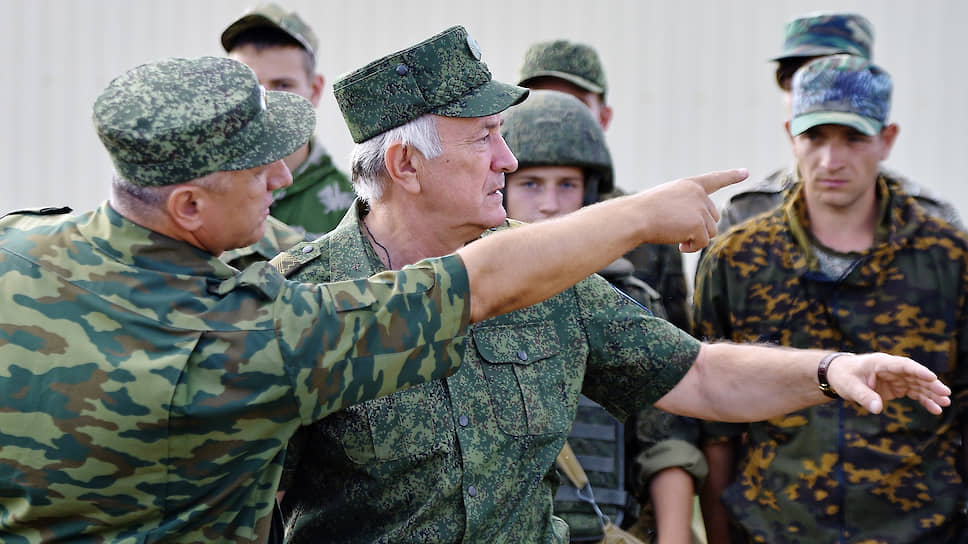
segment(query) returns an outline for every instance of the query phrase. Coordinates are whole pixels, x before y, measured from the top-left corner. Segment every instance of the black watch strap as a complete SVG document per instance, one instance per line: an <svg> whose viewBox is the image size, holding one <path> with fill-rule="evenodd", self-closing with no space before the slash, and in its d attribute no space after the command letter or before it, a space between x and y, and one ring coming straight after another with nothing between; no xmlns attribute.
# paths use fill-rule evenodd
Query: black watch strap
<svg viewBox="0 0 968 544"><path fill-rule="evenodd" d="M846 352L834 352L825 356L819 363L817 373L819 388L822 393L828 397L835 399L841 398L840 396L829 383L827 376L827 371L829 366L834 359L840 356L853 354Z"/></svg>

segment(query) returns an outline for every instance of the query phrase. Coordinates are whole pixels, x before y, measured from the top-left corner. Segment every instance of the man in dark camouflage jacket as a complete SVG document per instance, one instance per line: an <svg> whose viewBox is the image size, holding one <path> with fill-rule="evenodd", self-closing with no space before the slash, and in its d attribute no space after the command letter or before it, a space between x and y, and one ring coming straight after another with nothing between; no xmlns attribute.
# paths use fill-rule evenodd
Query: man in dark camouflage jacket
<svg viewBox="0 0 968 544"><path fill-rule="evenodd" d="M316 122L310 102L291 93L265 91L249 68L233 60L207 57L199 59L170 59L140 66L115 79L94 102L94 124L117 169L110 200L94 211L72 217L62 208L13 212L0 221L0 542L266 542L286 443L295 430L346 406L448 375L461 364L467 325L554 295L647 239L648 221L635 221L649 199L647 194L556 223L500 233L449 256L425 260L404 270L322 286L289 282L264 262L240 273L217 258L225 250L250 244L262 237L272 193L293 181L282 159L307 141ZM617 213L628 218L622 229L604 228ZM695 226L708 234L716 224L699 221ZM515 277L500 275L513 266Z"/></svg>
<svg viewBox="0 0 968 544"><path fill-rule="evenodd" d="M662 319L655 318L599 277L591 276L547 301L481 324L468 335L460 371L452 377L347 409L299 432L290 446L282 500L290 542L413 542L564 543L568 537L568 527L552 513L553 481L548 475L569 431L581 391L621 419L651 404L670 411L733 421L759 419L826 400L817 386L816 369L825 352L700 343ZM679 231L699 216L703 225L714 226L717 215L707 192L741 178L743 172L726 172L672 182L643 193L588 206L563 218L510 229L488 230L506 223L501 194L505 174L518 166L500 134L501 112L526 97L528 90L492 80L478 45L462 27L453 27L416 45L378 59L338 80L333 89L355 143L352 162L356 189L361 198L335 230L313 242L295 247L272 261L290 277L310 282L359 278L435 254L468 249L510 231L541 228L609 209L611 222L650 222L649 217L666 216L650 225L656 230L644 242L668 243L700 236L681 248L688 251L703 245L703 230ZM878 410L883 400L877 395L916 395L932 413L940 413L946 388L927 370L908 359L870 354L841 359L831 367L831 384L848 397ZM546 250L531 261L503 267L492 279L510 281L532 267L545 267ZM785 370L766 376L766 360L783 360ZM628 199L652 204L646 208L625 209ZM600 232L573 233L585 243ZM534 238L535 249L552 241ZM576 243L566 237L553 244Z"/></svg>
<svg viewBox="0 0 968 544"><path fill-rule="evenodd" d="M952 385L954 404L942 418L922 413L908 398L890 401L882 414L873 417L861 407L841 400L745 426L706 425L706 430L728 440L711 446L709 482L732 481L717 504L703 504L708 525L714 506L724 507L740 529L733 542L805 543L854 542L889 544L946 543L964 537L965 468L963 446L968 358L968 237L952 224L928 213L898 179L883 174L878 165L888 156L899 129L887 121L892 84L889 75L859 56L835 55L814 60L799 70L793 78L792 119L786 123L798 167L798 180L778 208L742 223L714 240L700 264L696 286L695 321L701 337L851 352L878 350L921 360ZM737 458L737 467L713 461ZM718 526L710 535L723 535L727 528Z"/></svg>
<svg viewBox="0 0 968 544"><path fill-rule="evenodd" d="M788 110L791 102L791 80L796 70L811 60L821 56L836 54L850 54L873 59L874 28L868 19L859 14L839 12L814 12L797 17L786 24L784 31L784 41L780 55L771 60L776 61L775 79ZM795 184L796 176L793 168L782 168L777 170L761 181L745 184L741 191L732 196L723 209L719 225L720 233L749 218L777 207L783 201L786 191ZM939 217L959 228L963 228L957 211L952 204L930 189L897 174L885 171L881 172L895 179L906 193L915 198L928 214Z"/></svg>

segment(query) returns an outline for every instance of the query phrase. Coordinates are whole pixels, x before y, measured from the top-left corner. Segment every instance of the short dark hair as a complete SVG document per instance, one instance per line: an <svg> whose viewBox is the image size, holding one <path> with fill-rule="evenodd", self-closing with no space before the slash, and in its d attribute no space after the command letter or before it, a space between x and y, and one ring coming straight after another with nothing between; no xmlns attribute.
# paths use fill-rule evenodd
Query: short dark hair
<svg viewBox="0 0 968 544"><path fill-rule="evenodd" d="M777 66L775 74L777 84L782 90L789 91L791 90L792 79L796 71L801 67L819 56L796 56L794 57L788 57L777 60Z"/></svg>
<svg viewBox="0 0 968 544"><path fill-rule="evenodd" d="M228 48L229 52L240 46L251 45L258 51L274 47L298 47L303 53L303 66L308 78L311 79L315 73L315 55L309 51L297 40L281 29L270 27L254 27L239 33L234 39Z"/></svg>

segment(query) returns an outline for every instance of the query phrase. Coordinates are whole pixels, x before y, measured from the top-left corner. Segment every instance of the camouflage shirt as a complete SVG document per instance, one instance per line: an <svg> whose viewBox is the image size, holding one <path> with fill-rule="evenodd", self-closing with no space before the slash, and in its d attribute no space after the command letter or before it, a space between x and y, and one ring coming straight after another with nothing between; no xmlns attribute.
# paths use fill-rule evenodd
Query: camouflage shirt
<svg viewBox="0 0 968 544"><path fill-rule="evenodd" d="M545 302L474 325L467 339L463 364L456 375L344 410L299 432L290 445L283 487L290 542L484 543L566 543L568 526L552 514L555 459L569 433L581 391L622 419L660 398L680 380L698 354L699 343L663 320L651 317L596 275ZM365 277L383 266L362 232L356 206L333 232L306 246L319 253L305 258L299 246L274 259L290 276L307 282Z"/></svg>
<svg viewBox="0 0 968 544"><path fill-rule="evenodd" d="M277 191L274 196L275 200L270 209L271 215L291 226L301 229L306 232L309 238L314 238L331 230L336 226L354 200L355 193L346 175L337 169L332 160L323 147L314 138L310 140L310 153L306 160L293 172L293 182L291 186Z"/></svg>
<svg viewBox="0 0 968 544"><path fill-rule="evenodd" d="M795 170L790 169L782 169L774 172L754 185L744 186L744 191L732 196L722 210L717 232L722 233L745 220L778 207L783 201L788 191L796 182ZM895 181L906 194L912 196L925 210L929 216L937 217L951 224L960 230L965 230L955 207L931 190L895 173L882 169L879 174Z"/></svg>
<svg viewBox="0 0 968 544"><path fill-rule="evenodd" d="M839 400L747 426L709 425L706 430L718 435L749 433L733 484L724 492L724 504L757 542L780 543L856 542L881 543L947 542L945 533L953 529L965 485L959 474L968 367L968 237L948 223L932 217L893 179L881 176L877 184L881 212L873 246L862 252L840 255L857 260L840 278L830 278L820 271L799 184L792 188L782 206L745 222L715 239L698 267L694 316L699 336L742 342L770 342L788 346L855 352L881 351L911 357L936 371L953 390L953 404L939 417L922 410L917 401L906 399L887 402L881 415L871 415L856 405Z"/></svg>
<svg viewBox="0 0 968 544"><path fill-rule="evenodd" d="M0 540L7 542L76 541L91 542L265 542L287 440L298 429L348 405L447 375L459 363L469 316L468 278L458 256L429 260L400 274L315 287L287 281L265 262L239 273L204 251L136 225L106 205L77 217L18 214L0 218Z"/></svg>

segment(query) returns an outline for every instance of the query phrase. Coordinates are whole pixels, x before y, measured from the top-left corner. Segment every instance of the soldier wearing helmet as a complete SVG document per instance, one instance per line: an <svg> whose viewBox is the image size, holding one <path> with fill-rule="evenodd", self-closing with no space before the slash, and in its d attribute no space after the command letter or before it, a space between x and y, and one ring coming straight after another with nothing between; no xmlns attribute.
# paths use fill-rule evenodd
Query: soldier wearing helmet
<svg viewBox="0 0 968 544"><path fill-rule="evenodd" d="M611 158L602 129L591 111L574 96L553 90L532 90L529 100L505 112L502 134L518 161L518 171L506 175L505 206L510 218L531 223L570 213L598 201L614 189L614 178ZM625 426L592 400L581 396L574 426L568 440L579 459L606 459L606 463L587 463L586 469L599 507L614 523L627 527L636 522L639 502L657 504L650 497L651 479L661 471L678 478L683 518L661 528L666 536L676 531L687 538L695 479L701 484L707 469L700 451L691 444L697 440L698 423L649 407L639 412L635 419L635 437L628 440ZM571 529L571 542L600 541L603 535L599 520L591 505L579 498L577 489L565 480L555 496L555 513L567 521ZM620 290L660 317L668 318L660 296L653 288L635 276L632 262L621 257L599 273ZM655 529L654 518L645 515L636 528ZM662 499L670 504L667 492Z"/></svg>

